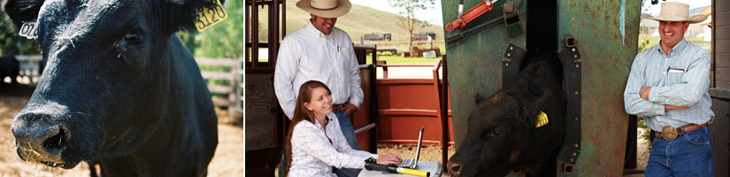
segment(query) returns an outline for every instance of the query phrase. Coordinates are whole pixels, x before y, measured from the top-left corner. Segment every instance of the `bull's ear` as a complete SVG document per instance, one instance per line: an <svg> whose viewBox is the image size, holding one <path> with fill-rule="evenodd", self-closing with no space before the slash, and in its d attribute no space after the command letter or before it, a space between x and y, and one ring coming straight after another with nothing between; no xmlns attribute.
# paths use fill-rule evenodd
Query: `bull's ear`
<svg viewBox="0 0 730 177"><path fill-rule="evenodd" d="M184 31L191 32L199 31L206 28L222 18L222 17L227 15L223 8L223 4L226 0L166 0L168 5L162 12L160 22L163 22L162 27L166 33L171 33L182 30ZM201 12L208 12L208 14L201 14Z"/></svg>
<svg viewBox="0 0 730 177"><path fill-rule="evenodd" d="M523 117L529 121L534 126L537 121L537 118L544 110L550 103L550 99L555 99L551 96L552 92L548 90L545 90L538 99L537 98L534 102L530 103L524 107L522 111L523 113Z"/></svg>
<svg viewBox="0 0 730 177"><path fill-rule="evenodd" d="M10 17L17 29L19 29L24 22L36 21L39 11L44 1L42 0L2 0L2 10Z"/></svg>
<svg viewBox="0 0 730 177"><path fill-rule="evenodd" d="M478 104L482 102L487 99L488 98L486 98L482 96L480 95L482 94L477 93L475 96L475 103Z"/></svg>

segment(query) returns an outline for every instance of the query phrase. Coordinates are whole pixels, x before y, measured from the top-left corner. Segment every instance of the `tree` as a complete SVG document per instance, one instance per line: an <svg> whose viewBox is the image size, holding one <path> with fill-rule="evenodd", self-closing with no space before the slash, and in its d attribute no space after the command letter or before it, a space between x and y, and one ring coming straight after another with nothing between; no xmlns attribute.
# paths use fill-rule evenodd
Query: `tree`
<svg viewBox="0 0 730 177"><path fill-rule="evenodd" d="M237 59L243 57L243 1L227 1L224 5L225 11L227 15L226 19L204 31L199 33L195 31L191 32L180 32L178 35L189 50L193 53L195 57L203 57L222 58Z"/></svg>
<svg viewBox="0 0 730 177"><path fill-rule="evenodd" d="M416 13L420 11L424 11L432 8L435 4L435 0L389 0L390 5L397 8L400 8L401 10L398 14L398 25L402 28L408 32L409 38L409 42L408 49L411 50L413 49L413 39L414 31L415 31L431 25L427 22L416 19Z"/></svg>
<svg viewBox="0 0 730 177"><path fill-rule="evenodd" d="M25 54L31 55L35 55L40 54L40 49L38 45L34 40L28 39L24 37L19 36L17 28L20 28L14 26L7 15L1 15L0 22L0 56L9 56Z"/></svg>
<svg viewBox="0 0 730 177"><path fill-rule="evenodd" d="M243 43L244 37L243 30L243 1L227 1L224 5L228 18L195 36L196 43L197 45L194 53L196 57L237 58L243 58Z"/></svg>

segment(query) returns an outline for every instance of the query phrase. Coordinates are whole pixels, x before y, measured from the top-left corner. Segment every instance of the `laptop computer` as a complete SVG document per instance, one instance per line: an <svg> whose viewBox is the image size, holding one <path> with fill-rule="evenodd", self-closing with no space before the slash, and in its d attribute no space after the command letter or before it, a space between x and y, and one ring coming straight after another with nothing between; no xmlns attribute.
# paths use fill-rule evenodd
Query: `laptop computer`
<svg viewBox="0 0 730 177"><path fill-rule="evenodd" d="M422 137L425 126L422 126L422 127L419 133L419 137L417 145L416 156L415 154L415 159L405 159L401 161L403 162L399 165L397 166L401 167L413 169L415 169L418 162L422 140Z"/></svg>

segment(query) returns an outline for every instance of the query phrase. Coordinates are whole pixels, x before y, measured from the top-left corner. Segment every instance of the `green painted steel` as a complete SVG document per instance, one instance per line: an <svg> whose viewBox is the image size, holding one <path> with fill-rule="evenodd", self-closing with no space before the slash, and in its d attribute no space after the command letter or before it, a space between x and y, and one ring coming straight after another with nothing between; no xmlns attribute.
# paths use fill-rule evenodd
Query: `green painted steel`
<svg viewBox="0 0 730 177"><path fill-rule="evenodd" d="M628 123L628 116L624 109L623 98L623 92L633 59L637 51L638 34L642 0L596 0L592 1L574 0L560 0L558 4L558 25L559 39L563 39L568 33L578 40L577 46L581 53L583 66L582 73L582 108L581 112L582 122L581 154L576 165L578 176L590 176L599 174L610 176L618 176L622 175Z"/></svg>
<svg viewBox="0 0 730 177"><path fill-rule="evenodd" d="M525 49L525 34L510 38L507 29L504 24L501 6L505 1L495 3L495 8L470 23L463 29L458 28L452 32L444 31L447 42L446 46L449 74L450 96L452 101L453 131L457 148L466 133L466 119L475 105L475 95L479 94L485 97L494 93L502 87L501 79L503 54L510 42ZM458 14L457 10L459 1L442 1L443 17L445 24L454 20ZM464 0L464 12L483 1ZM524 13L526 9L523 1L518 7L520 12ZM520 22L525 26L524 19Z"/></svg>
<svg viewBox="0 0 730 177"><path fill-rule="evenodd" d="M576 164L574 174L578 176L618 176L622 175L628 123L628 116L625 112L623 104L623 91L634 56L637 52L638 33L642 2L638 0L559 0L558 5L558 31L559 47L556 51L565 48L565 38L568 34L578 40L577 47L580 51L582 64L581 101L582 134L581 139L581 154ZM501 1L496 4L494 9L473 22L464 29L458 29L451 32L446 31L449 77L451 93L454 134L457 149L466 132L466 119L475 105L474 96L478 94L485 96L491 95L502 87L502 60L506 59L503 55L509 43L525 48L525 34L510 38L504 25ZM444 23L456 20L458 1L442 1ZM523 0L518 8L522 15L521 21L523 26L527 12L525 8L527 2ZM481 1L476 0L465 0L464 12Z"/></svg>

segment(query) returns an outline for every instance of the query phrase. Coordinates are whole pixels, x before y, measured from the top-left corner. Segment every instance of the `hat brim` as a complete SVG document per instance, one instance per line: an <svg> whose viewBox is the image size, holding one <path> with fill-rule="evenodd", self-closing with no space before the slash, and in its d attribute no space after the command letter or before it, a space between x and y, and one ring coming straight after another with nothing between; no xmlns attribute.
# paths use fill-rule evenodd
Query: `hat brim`
<svg viewBox="0 0 730 177"><path fill-rule="evenodd" d="M301 0L296 3L296 6L305 11L320 17L329 18L335 18L340 17L345 15L350 11L351 7L351 3L347 0L337 0L338 7L337 5L337 7L333 9L323 10L313 8L310 4L312 0Z"/></svg>
<svg viewBox="0 0 730 177"><path fill-rule="evenodd" d="M688 18L685 18L673 16L652 16L648 14L642 14L642 17L648 19L650 19L658 21L687 21L691 23L698 23L706 20L707 18L707 16L700 14L698 14Z"/></svg>

